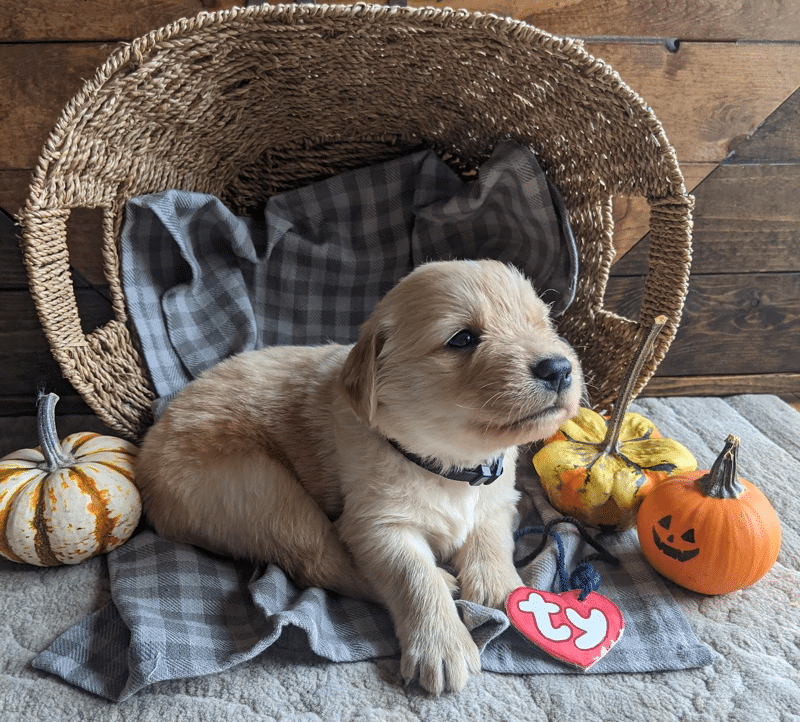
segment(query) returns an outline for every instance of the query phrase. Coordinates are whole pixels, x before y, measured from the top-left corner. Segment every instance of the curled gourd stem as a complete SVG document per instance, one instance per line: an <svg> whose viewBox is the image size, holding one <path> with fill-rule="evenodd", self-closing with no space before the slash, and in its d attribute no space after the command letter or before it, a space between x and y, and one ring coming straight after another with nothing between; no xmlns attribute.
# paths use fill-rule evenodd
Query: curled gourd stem
<svg viewBox="0 0 800 722"><path fill-rule="evenodd" d="M655 320L647 335L642 339L636 351L623 383L620 393L614 405L613 411L609 420L606 435L603 441L602 448L606 451L615 452L619 450L619 438L626 412L631 401L634 389L645 363L649 356L657 337L667 322L666 316L660 315Z"/></svg>
<svg viewBox="0 0 800 722"><path fill-rule="evenodd" d="M724 448L715 461L708 473L697 480L697 484L704 496L720 499L735 499L740 497L746 490L739 480L737 469L737 454L739 443L739 438L733 435L729 435L726 440Z"/></svg>
<svg viewBox="0 0 800 722"><path fill-rule="evenodd" d="M41 394L38 401L37 428L40 446L49 472L52 473L60 469L70 466L75 460L69 455L64 453L57 435L55 420L55 408L59 398L55 393Z"/></svg>

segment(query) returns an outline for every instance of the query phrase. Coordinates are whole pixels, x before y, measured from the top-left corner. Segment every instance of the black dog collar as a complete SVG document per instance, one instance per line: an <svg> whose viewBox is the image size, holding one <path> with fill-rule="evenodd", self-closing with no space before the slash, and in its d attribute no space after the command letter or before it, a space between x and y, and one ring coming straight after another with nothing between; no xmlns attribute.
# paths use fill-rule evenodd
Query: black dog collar
<svg viewBox="0 0 800 722"><path fill-rule="evenodd" d="M425 470L451 480L466 482L472 486L489 485L498 479L503 474L503 457L501 456L489 462L470 469L456 469L444 470L441 465L428 463L422 458L406 450L393 439L386 440L400 453L408 459Z"/></svg>

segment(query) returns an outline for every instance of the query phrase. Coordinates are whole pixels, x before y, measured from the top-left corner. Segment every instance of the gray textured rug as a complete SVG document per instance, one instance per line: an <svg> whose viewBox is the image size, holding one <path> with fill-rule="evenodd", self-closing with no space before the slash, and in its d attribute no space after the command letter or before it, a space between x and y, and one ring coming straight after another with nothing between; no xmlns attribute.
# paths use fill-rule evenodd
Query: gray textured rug
<svg viewBox="0 0 800 722"><path fill-rule="evenodd" d="M777 564L761 581L747 589L720 597L703 597L670 584L670 589L700 639L720 655L713 665L685 671L641 674L504 675L487 672L472 679L463 692L434 699L415 686L402 687L396 658L336 665L292 650L291 644L269 650L242 665L216 675L155 684L118 706L72 687L32 667L30 661L58 635L110 600L105 558L95 559L76 567L38 569L0 562L0 720L158 720L164 722L179 720L358 720L379 722L466 720L635 720L665 722L672 720L800 720L800 504L795 491L800 474L800 415L777 398L766 396L740 396L727 398L642 399L634 407L654 421L663 434L678 439L692 450L702 467L710 465L728 432L741 437L740 473L758 485L772 501L783 524L783 545ZM2 438L2 454L32 444L31 439ZM62 436L74 429L59 428Z"/></svg>

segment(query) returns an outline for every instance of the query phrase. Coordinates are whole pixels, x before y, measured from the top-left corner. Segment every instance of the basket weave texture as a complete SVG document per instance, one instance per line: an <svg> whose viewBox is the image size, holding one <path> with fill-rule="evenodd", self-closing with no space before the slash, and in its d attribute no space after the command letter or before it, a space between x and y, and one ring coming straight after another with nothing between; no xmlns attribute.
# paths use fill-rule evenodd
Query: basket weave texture
<svg viewBox="0 0 800 722"><path fill-rule="evenodd" d="M668 323L642 374L636 393L649 380L675 336L686 294L690 262L692 197L687 195L675 155L655 115L609 66L589 55L577 41L555 37L518 21L462 11L369 6L258 5L184 19L120 47L67 105L44 148L21 217L23 251L33 298L53 354L67 378L107 426L137 440L151 422L152 387L130 326L119 274L118 240L126 200L137 195L175 188L217 195L238 212L257 210L271 194L426 147L433 147L466 173L486 159L499 139L510 138L528 145L563 194L578 245L581 265L576 299L559 321L559 330L579 349L593 405L606 409L615 396L639 337L657 314L667 315ZM645 196L651 208L649 265L637 320L623 318L602 308L613 253L611 200L614 195ZM102 256L113 303L114 320L86 334L82 329L70 273L67 218L79 206L103 210Z"/></svg>

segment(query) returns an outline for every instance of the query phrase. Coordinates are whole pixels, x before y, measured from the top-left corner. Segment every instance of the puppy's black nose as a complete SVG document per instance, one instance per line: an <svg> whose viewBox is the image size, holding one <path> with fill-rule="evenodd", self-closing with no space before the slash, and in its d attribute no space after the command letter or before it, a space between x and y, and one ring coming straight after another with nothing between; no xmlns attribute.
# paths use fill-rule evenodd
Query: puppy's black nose
<svg viewBox="0 0 800 722"><path fill-rule="evenodd" d="M567 358L560 356L546 358L531 368L533 375L544 383L547 387L556 392L559 393L569 387L571 383L572 364Z"/></svg>

